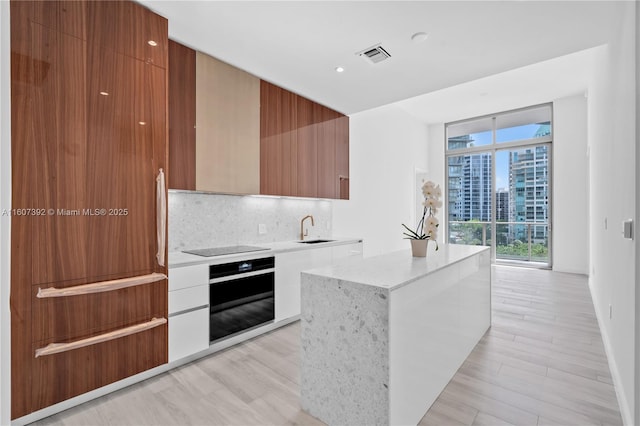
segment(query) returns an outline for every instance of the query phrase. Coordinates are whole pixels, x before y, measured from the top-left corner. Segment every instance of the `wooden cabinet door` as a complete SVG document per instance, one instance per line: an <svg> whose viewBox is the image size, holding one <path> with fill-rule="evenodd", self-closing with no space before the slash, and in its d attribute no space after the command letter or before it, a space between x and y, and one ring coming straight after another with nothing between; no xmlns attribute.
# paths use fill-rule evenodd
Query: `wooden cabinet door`
<svg viewBox="0 0 640 426"><path fill-rule="evenodd" d="M261 81L260 160L260 194L294 196L298 194L297 170L297 101L299 97L295 94L265 81Z"/></svg>
<svg viewBox="0 0 640 426"><path fill-rule="evenodd" d="M34 359L34 349L48 342L89 336L153 316L167 316L166 280L147 295L129 291L116 292L109 296L44 303L33 296L40 286L62 288L106 280L167 271L156 262L156 177L159 168L166 167L167 118L166 69L154 64L162 59L141 60L123 48L96 43L98 33L112 27L103 23L120 23L108 7L100 18L95 12L95 2L11 2L12 38L12 204L15 209L40 212L17 215L12 221L12 280L11 284L12 344L12 419L166 361L166 324L137 338L133 335L103 346L77 350L42 361ZM152 342L141 354L146 358L133 362L122 352L127 350L125 341L135 345ZM142 28L161 28L156 18L153 22L139 22ZM140 17L139 6L118 4ZM97 26L85 29L84 21ZM79 15L78 20L70 19L71 14ZM78 383L80 374L88 378Z"/></svg>
<svg viewBox="0 0 640 426"><path fill-rule="evenodd" d="M156 223L155 218L156 176L162 163L154 160L162 157L162 153L154 153L154 138L166 139L166 111L158 111L153 106L154 101L166 100L165 70L111 50L98 47L91 49L88 70L88 126L87 163L89 168L86 178L88 207L106 212L106 216L94 215L89 217L89 231L87 239L88 262L91 266L91 280L120 278L151 273L156 268Z"/></svg>
<svg viewBox="0 0 640 426"><path fill-rule="evenodd" d="M336 198L349 200L349 117L341 114L336 120L336 134L335 157L336 175L338 192Z"/></svg>
<svg viewBox="0 0 640 426"><path fill-rule="evenodd" d="M348 164L349 158L348 117L312 101L269 83L261 81L261 134L260 157L261 163L260 186L262 194L334 199L339 198L348 199Z"/></svg>
<svg viewBox="0 0 640 426"><path fill-rule="evenodd" d="M167 20L136 3L131 1L115 0L117 1L91 1L85 2L87 6L87 24L89 41L92 46L99 46L160 67L166 69L168 65L168 24Z"/></svg>
<svg viewBox="0 0 640 426"><path fill-rule="evenodd" d="M158 326L139 333L61 353L33 358L30 364L32 378L32 386L28 391L33 402L33 410L43 408L144 371L167 362L167 327ZM40 346L35 344L30 348L32 353Z"/></svg>
<svg viewBox="0 0 640 426"><path fill-rule="evenodd" d="M302 97L298 97L297 106L297 156L298 188L297 195L303 197L318 197L318 165L317 161L318 151L318 124L322 106Z"/></svg>
<svg viewBox="0 0 640 426"><path fill-rule="evenodd" d="M258 194L260 190L260 80L256 77L230 65L204 54L196 52L196 153L196 190L237 194Z"/></svg>
<svg viewBox="0 0 640 426"><path fill-rule="evenodd" d="M196 173L195 169L196 153L196 51L171 40L169 44L169 156L170 165L169 170L169 188L175 189L196 190Z"/></svg>
<svg viewBox="0 0 640 426"><path fill-rule="evenodd" d="M76 210L88 207L85 180L87 175L86 92L85 76L86 66L86 41L50 29L33 22L30 33L30 49L28 56L32 62L27 74L32 76L33 84L28 85L30 107L26 112L25 120L31 123L31 137L23 142L32 146L29 158L14 158L14 166L20 170L25 160L30 163L28 174L33 173L34 185L15 207L32 206L45 210L46 214L33 218L31 226L33 251L27 255L38 260L32 264L34 284L86 278L88 274L87 249L89 217L74 214Z"/></svg>
<svg viewBox="0 0 640 426"><path fill-rule="evenodd" d="M318 133L317 142L317 157L318 189L317 196L321 198L337 198L338 188L338 182L336 174L336 123L339 116L337 112L325 107L321 107L320 123L317 128Z"/></svg>
<svg viewBox="0 0 640 426"><path fill-rule="evenodd" d="M53 30L85 40L87 36L86 29L86 3L81 1L69 0L38 0L36 1L24 1L23 4L13 8L11 12L13 17L14 12L22 14L24 19L36 23Z"/></svg>
<svg viewBox="0 0 640 426"><path fill-rule="evenodd" d="M36 209L37 215L18 215L12 219L11 323L12 331L12 418L20 417L34 410L32 398L32 314L32 283L62 281L68 278L82 279L88 275L86 248L89 218L63 215L65 210L78 208L86 202L86 188L83 181L86 176L86 42L80 38L54 30L33 20L59 27L57 15L59 4L51 1L49 10L41 3L11 2L12 34L12 207L18 210Z"/></svg>

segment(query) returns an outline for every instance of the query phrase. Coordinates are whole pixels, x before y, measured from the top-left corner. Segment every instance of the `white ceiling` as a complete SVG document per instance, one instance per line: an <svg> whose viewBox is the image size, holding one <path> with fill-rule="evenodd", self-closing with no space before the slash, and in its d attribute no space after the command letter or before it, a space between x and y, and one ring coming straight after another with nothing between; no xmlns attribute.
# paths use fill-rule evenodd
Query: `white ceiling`
<svg viewBox="0 0 640 426"><path fill-rule="evenodd" d="M425 123L445 123L545 103L565 97L576 95L587 95L587 89L598 53L604 47L597 47L486 77L404 100L394 104Z"/></svg>
<svg viewBox="0 0 640 426"><path fill-rule="evenodd" d="M439 97L450 98L442 89L459 87L469 82L483 83L466 89L486 103L499 92L509 96L507 80L498 84L488 77L511 70L519 70L508 83L523 91L518 76L542 80L548 89L554 87L566 92L565 83L575 92L580 90L578 82L584 80L576 66L588 60L588 54L572 58L576 63L565 60L525 73L526 66L605 44L616 28L620 3L615 1L331 1L194 1L138 0L169 20L169 34L171 38L346 114L350 114L424 94L432 97L422 103L415 99L402 107L422 119L430 122L439 121L433 117L426 119L424 114L447 115L438 112ZM354 53L380 42L393 57L373 66ZM430 35L423 43L412 43L411 35L421 31ZM333 69L341 65L346 71L340 74ZM454 105L458 111L465 105Z"/></svg>

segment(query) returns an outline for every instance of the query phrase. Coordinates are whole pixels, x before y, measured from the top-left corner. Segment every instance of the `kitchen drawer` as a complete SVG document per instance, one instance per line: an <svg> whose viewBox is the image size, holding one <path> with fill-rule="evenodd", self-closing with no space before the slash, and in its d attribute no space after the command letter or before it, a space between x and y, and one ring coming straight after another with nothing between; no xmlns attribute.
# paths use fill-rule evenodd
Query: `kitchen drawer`
<svg viewBox="0 0 640 426"><path fill-rule="evenodd" d="M33 287L32 304L32 342L61 341L103 332L103 331L144 321L153 317L167 317L167 279L151 283L103 292L69 296L37 298L38 287Z"/></svg>
<svg viewBox="0 0 640 426"><path fill-rule="evenodd" d="M167 347L167 323L133 334L104 342L54 354L34 357L33 353L44 345L33 344L31 359L25 361L31 368L32 375L31 396L34 411L62 401L166 363L168 354ZM150 320L145 318L141 323Z"/></svg>
<svg viewBox="0 0 640 426"><path fill-rule="evenodd" d="M200 265L188 266L184 267L172 268L169 269L169 291L177 290L189 287L204 285L209 283L209 264L202 264Z"/></svg>
<svg viewBox="0 0 640 426"><path fill-rule="evenodd" d="M177 360L209 348L209 311L208 306L204 308L178 315L169 317L169 362Z"/></svg>
<svg viewBox="0 0 640 426"><path fill-rule="evenodd" d="M169 314L179 313L179 312L209 304L209 284L203 286L191 287L179 290L171 291L169 293L169 299L168 303L169 309Z"/></svg>

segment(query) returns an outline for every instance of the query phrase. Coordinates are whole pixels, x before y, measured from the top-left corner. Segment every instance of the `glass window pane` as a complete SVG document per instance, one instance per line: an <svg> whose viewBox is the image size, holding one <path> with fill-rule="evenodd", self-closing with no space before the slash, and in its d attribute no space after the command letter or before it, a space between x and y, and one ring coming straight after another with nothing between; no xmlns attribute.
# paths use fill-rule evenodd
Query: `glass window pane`
<svg viewBox="0 0 640 426"><path fill-rule="evenodd" d="M491 216L492 164L492 155L489 151L477 154L447 157L448 175L448 192L447 197L448 209L449 229L448 241L455 244L490 245L491 230L490 226Z"/></svg>
<svg viewBox="0 0 640 426"><path fill-rule="evenodd" d="M482 118L482 119L467 121L447 126L447 149L451 150L462 149L471 147L488 145L492 144L492 118Z"/></svg>
<svg viewBox="0 0 640 426"><path fill-rule="evenodd" d="M551 108L548 104L537 108L529 109L500 115L496 117L496 142L499 143L538 138L551 136Z"/></svg>
<svg viewBox="0 0 640 426"><path fill-rule="evenodd" d="M543 145L496 152L496 205L496 258L504 260L531 261L549 263L548 247L549 237L548 221L549 191L549 148Z"/></svg>

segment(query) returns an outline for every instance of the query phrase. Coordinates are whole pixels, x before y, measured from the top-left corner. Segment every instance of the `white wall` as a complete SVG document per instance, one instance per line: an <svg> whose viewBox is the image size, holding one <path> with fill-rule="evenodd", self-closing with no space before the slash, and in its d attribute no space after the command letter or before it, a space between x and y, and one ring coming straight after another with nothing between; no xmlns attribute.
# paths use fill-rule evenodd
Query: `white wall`
<svg viewBox="0 0 640 426"><path fill-rule="evenodd" d="M588 231L588 171L587 148L587 99L582 95L557 100L553 101L553 134L554 140L552 150L553 173L552 224L552 247L553 269L562 272L588 274L588 248L589 244Z"/></svg>
<svg viewBox="0 0 640 426"><path fill-rule="evenodd" d="M393 251L409 248L409 243L403 239L401 223L405 223L412 228L416 209L414 190L414 180L415 168L427 169L427 155L428 139L426 126L397 107L387 106L350 115L350 201L333 201L333 235L362 237L364 241L364 256L371 256Z"/></svg>
<svg viewBox="0 0 640 426"><path fill-rule="evenodd" d="M11 121L10 112L10 47L9 2L0 0L0 123L3 123L0 127L0 209L11 209L11 134L10 125ZM9 424L10 418L10 356L11 352L10 341L10 314L9 310L10 272L10 217L0 216L0 424L5 425Z"/></svg>
<svg viewBox="0 0 640 426"><path fill-rule="evenodd" d="M635 314L635 246L633 241L623 239L621 233L622 220L636 217L635 204L637 195L635 183L636 166L635 135L635 2L619 2L622 9L617 35L606 48L601 50L596 61L596 71L589 88L588 109L588 131L590 182L589 201L590 223L590 262L591 272L589 282L612 374L618 395L625 424L638 424L639 419L633 419L637 397L634 390ZM612 317L609 319L609 305L612 305Z"/></svg>
<svg viewBox="0 0 640 426"><path fill-rule="evenodd" d="M443 182L442 186L444 191L445 173L445 123L439 123L437 124L430 124L428 127L429 142L428 160L429 158L428 171L428 178L435 182ZM446 210L446 202L445 204L442 216L443 220L440 222L446 222L446 216L448 213ZM446 241L444 233L441 240Z"/></svg>

